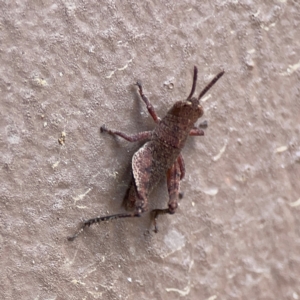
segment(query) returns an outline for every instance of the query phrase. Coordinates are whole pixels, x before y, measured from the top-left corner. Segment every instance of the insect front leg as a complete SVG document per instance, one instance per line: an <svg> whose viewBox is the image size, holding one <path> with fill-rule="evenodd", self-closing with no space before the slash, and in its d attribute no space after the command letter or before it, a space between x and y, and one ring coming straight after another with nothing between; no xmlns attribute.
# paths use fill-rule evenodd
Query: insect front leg
<svg viewBox="0 0 300 300"><path fill-rule="evenodd" d="M101 133L106 132L111 135L116 136L116 135L121 137L130 142L133 142L150 140L152 136L152 131L146 131L131 135L128 135L124 133L119 131L113 130L108 129L105 125L103 125L100 127L100 131Z"/></svg>
<svg viewBox="0 0 300 300"><path fill-rule="evenodd" d="M143 92L142 86L141 82L137 81L136 85L137 85L139 89L139 93L142 99L145 103L147 107L149 113L152 117L155 122L157 123L161 120L160 119L157 115L153 106Z"/></svg>
<svg viewBox="0 0 300 300"><path fill-rule="evenodd" d="M185 171L184 170L184 168L183 159L181 155L178 158L169 170L168 169L167 176L167 184L169 196L168 208L164 209L156 209L152 210L152 214L154 223L154 232L156 233L158 232L157 223L158 216L164 214L174 214L178 206L179 186L181 177L181 170Z"/></svg>
<svg viewBox="0 0 300 300"><path fill-rule="evenodd" d="M204 131L202 129L195 127L191 129L189 133L190 136L202 136L204 135Z"/></svg>

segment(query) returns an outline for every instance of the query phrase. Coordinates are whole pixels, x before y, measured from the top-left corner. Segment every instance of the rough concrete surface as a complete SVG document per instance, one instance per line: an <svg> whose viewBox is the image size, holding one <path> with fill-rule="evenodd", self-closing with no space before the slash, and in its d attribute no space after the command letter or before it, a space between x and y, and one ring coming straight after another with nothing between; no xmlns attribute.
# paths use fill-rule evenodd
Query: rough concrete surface
<svg viewBox="0 0 300 300"><path fill-rule="evenodd" d="M0 172L0 289L1 299L197 299L211 300L228 299L300 299L300 217L300 144L299 139L300 119L300 1L285 0L145 1L22 1L0 1L0 91L1 95L0 128L1 165ZM204 137L190 137L183 152L187 174L181 185L184 196L176 215L159 217L159 234L154 234L148 213L139 219L116 220L88 228L72 243L66 237L74 233L80 221L99 215L124 212L121 204L130 179L130 160L139 145L99 133L101 124L130 133L153 129L154 125L133 84L138 79L143 82L145 91L160 116L164 115L175 101L185 99L190 91L194 64L199 68L197 93L223 68L226 73L202 101L206 113L200 121L207 120L209 124ZM150 196L150 208L165 207L168 199L166 184L162 183Z"/></svg>

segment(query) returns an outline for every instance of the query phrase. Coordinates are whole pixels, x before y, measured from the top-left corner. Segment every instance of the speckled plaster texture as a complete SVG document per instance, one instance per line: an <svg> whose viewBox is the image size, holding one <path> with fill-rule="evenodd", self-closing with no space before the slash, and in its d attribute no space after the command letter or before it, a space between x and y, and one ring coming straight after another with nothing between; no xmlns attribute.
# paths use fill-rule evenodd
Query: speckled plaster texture
<svg viewBox="0 0 300 300"><path fill-rule="evenodd" d="M300 220L300 164L300 99L300 1L285 0L145 1L17 1L0 1L0 230L0 299L193 299L215 300L224 299L300 299ZM125 212L121 204L130 179L130 159L140 146L99 133L101 124L130 133L153 129L154 123L137 94L135 80L142 80L145 92L161 117L174 102L185 98L189 94L194 64L199 68L197 93L223 68L226 73L202 101L205 113L200 121L207 120L209 124L204 137L193 137L189 139L183 152L186 164L186 176L180 185L184 195L176 214L159 218L159 233L154 235L148 212L142 218L113 221L88 228L72 243L65 238L74 233L81 220L109 213ZM163 181L150 196L150 208L165 207L168 199L166 185Z"/></svg>

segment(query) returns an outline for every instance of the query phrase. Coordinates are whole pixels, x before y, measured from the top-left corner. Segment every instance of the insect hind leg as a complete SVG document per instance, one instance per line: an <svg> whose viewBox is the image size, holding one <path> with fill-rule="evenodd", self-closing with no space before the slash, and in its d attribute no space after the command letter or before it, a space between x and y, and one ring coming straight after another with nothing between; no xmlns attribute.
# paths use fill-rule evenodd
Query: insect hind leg
<svg viewBox="0 0 300 300"><path fill-rule="evenodd" d="M136 192L134 184L134 180L133 178L129 186L123 199L122 206L127 210L133 210L135 208L136 200Z"/></svg>
<svg viewBox="0 0 300 300"><path fill-rule="evenodd" d="M184 173L183 174L180 172L184 172L184 164L182 156L180 155L170 169L168 170L167 175L167 182L169 197L168 208L164 209L155 209L151 212L153 220L154 226L154 232L156 233L158 232L157 221L159 215L170 214L174 214L178 206L179 189L180 181L183 177Z"/></svg>

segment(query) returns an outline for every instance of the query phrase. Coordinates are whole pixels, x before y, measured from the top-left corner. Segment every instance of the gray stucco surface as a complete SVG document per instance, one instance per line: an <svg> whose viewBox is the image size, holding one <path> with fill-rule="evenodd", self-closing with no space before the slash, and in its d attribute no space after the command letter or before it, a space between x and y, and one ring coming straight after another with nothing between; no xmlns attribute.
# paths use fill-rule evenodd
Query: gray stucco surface
<svg viewBox="0 0 300 300"><path fill-rule="evenodd" d="M0 289L1 299L230 299L300 299L300 254L299 218L300 200L299 86L300 72L300 6L298 1L191 1L0 1L0 150ZM112 221L88 228L72 243L65 238L73 234L80 221L99 215L124 211L121 204L130 179L130 159L139 146L99 133L101 124L130 133L153 129L154 123L136 93L135 80L142 80L145 92L161 117L174 102L186 98L190 90L194 64L199 70L197 93L223 68L226 73L202 101L208 126L203 137L190 137L183 152L187 174L180 187L184 193L177 214L159 218L159 233L154 235L148 213L138 219ZM168 199L165 182L150 196L150 208L165 207ZM66 136L64 146L57 143L62 134Z"/></svg>

